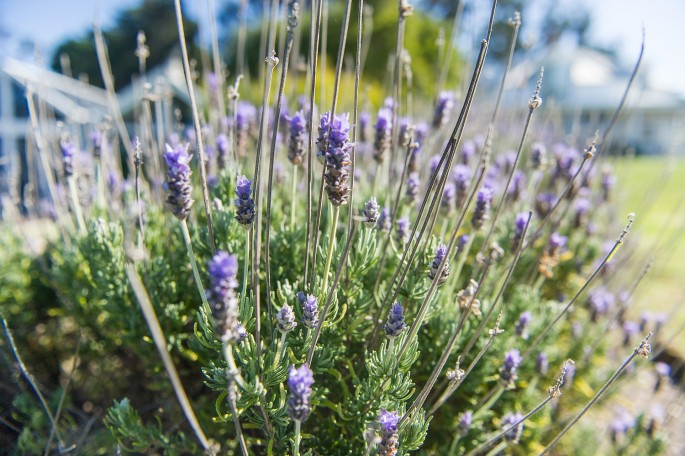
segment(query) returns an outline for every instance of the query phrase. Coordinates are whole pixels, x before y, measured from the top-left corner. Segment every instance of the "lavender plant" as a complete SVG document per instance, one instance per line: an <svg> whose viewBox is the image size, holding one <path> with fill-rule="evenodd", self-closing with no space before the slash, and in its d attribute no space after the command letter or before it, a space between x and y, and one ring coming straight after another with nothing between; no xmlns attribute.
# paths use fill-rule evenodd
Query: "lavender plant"
<svg viewBox="0 0 685 456"><path fill-rule="evenodd" d="M40 405L31 392L18 392L11 406L21 433L16 442L17 452L48 454L75 445L86 454L109 454L120 451L172 454L513 454L546 453L559 444L561 454L585 454L586 433L596 439L606 455L631 450L660 455L665 445L657 423L621 419L603 429L573 427L593 404L611 399L611 387L632 362L650 352L649 322L635 323L622 313L618 325L610 325L618 292L628 287L631 256L620 251L634 220L617 223L611 200L619 184L609 169L593 180L585 162L595 156L594 142L551 145L557 126L545 116L540 80L530 100L518 100L529 112L527 122L496 129L501 91L490 124L470 115L492 32L491 22L457 117L456 80L432 102L415 92L396 58L392 94L378 112L371 136L371 117L340 93L344 34L331 107L315 96L318 44L324 2L317 1L309 15L314 36L309 58L313 68L309 106L294 103L305 80L286 84L287 65L283 65L276 110L270 104L271 76L277 60L269 53L264 80L245 80L243 87L263 85L264 99L238 102L238 80L228 91L229 110L215 99L202 106L193 99L193 135L184 136L184 118L177 126L158 118L141 137L168 139L163 156L142 160L156 149L149 142L136 145L135 177L122 168L113 147L95 147L103 172L112 175L104 200L85 204L76 192L76 144L62 140L60 171L73 188L72 211L56 211L55 232L43 252L28 252L9 226L0 236L9 263L0 265L0 313L23 344L12 352L19 365L24 350L58 359L52 368L29 363L22 375L44 379L72 359L61 394ZM412 5L403 0L398 5L398 44L411 23ZM298 30L299 2L291 0L285 26L290 41ZM207 79L210 93L223 93L221 73ZM361 35L353 73L361 77ZM283 113L285 133L277 134L281 119L269 119L272 112ZM147 296L152 312L138 312L141 296ZM626 354L623 364L609 362L613 352ZM671 371L660 366L658 390ZM206 204L205 212L191 210L197 197ZM263 150L270 150L269 167L260 166ZM358 33L365 35L362 12L360 4ZM125 208L139 199L135 217ZM197 81L186 71L191 95ZM589 232L590 220L607 229ZM205 153L205 144L216 144L216 154ZM343 20L346 34L349 23L349 2ZM549 373L561 366L562 374L556 381ZM488 97L477 109L493 109ZM550 167L546 149L557 151ZM70 206L66 201L52 201L54 208ZM533 126L529 113L542 110ZM269 9L276 22L277 1ZM256 170L250 181L243 169ZM511 21L517 34L520 16Z"/></svg>

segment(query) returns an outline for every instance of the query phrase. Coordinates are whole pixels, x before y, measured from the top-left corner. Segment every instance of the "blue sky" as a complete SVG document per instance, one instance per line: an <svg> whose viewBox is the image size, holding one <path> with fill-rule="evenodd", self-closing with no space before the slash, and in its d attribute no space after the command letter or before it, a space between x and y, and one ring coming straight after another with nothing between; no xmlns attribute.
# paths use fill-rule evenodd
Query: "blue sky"
<svg viewBox="0 0 685 456"><path fill-rule="evenodd" d="M650 81L666 89L677 90L685 95L685 59L682 49L685 38L685 0L575 0L559 2L566 7L573 7L575 1L583 2L593 14L591 37L599 44L616 48L623 61L631 66L639 51L642 25L646 28L646 51L644 65L645 74L649 74ZM37 42L44 54L49 56L56 43L68 37L81 36L97 18L104 27L113 22L118 10L137 4L140 0L0 0L0 25L5 33L9 33L9 37L0 37L0 54L18 55L21 39L27 38ZM185 2L190 13L202 22L207 20L207 0L191 0ZM216 5L223 1L215 0Z"/></svg>

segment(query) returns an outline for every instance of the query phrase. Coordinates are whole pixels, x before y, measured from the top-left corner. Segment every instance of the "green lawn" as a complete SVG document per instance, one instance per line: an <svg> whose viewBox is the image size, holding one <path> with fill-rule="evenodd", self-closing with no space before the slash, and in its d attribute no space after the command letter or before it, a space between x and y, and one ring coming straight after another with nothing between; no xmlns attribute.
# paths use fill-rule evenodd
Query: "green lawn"
<svg viewBox="0 0 685 456"><path fill-rule="evenodd" d="M622 158L614 162L614 169L618 177L615 199L621 209L620 214L637 213L636 223L626 242L637 249L634 265L636 269L643 267L645 259L652 257L654 261L653 267L636 291L635 310L667 313L670 319L662 336L668 339L685 320L685 158L680 159L663 157ZM685 331L680 333L673 345L685 353Z"/></svg>

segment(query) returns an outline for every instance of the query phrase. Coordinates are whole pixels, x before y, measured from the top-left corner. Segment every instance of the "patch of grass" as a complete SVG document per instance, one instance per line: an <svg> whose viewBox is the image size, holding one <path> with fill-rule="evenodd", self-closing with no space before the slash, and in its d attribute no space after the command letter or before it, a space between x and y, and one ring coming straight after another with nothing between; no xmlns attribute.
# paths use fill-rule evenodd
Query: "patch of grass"
<svg viewBox="0 0 685 456"><path fill-rule="evenodd" d="M634 267L641 269L649 258L653 258L654 264L643 284L637 289L635 297L635 310L657 313L662 311L670 316L663 337L669 337L685 318L685 312L681 310L685 294L685 221L683 214L685 190L685 160L672 157L639 157L616 160L613 166L618 177L617 191L615 196L621 211L618 215L636 211L638 218L628 241L636 248ZM685 352L685 332L682 332L672 344L672 348L680 347L681 352Z"/></svg>

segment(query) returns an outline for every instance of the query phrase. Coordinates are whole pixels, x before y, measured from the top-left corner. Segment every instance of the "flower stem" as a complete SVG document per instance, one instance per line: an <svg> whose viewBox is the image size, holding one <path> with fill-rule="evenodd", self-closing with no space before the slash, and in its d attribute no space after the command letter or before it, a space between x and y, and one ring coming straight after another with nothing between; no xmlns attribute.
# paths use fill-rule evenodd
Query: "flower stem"
<svg viewBox="0 0 685 456"><path fill-rule="evenodd" d="M241 303L242 305L246 298L246 294L248 278L248 273L250 254L250 249L249 230L246 230L246 235L244 251L245 256L244 259L243 275L242 280Z"/></svg>
<svg viewBox="0 0 685 456"><path fill-rule="evenodd" d="M242 384L242 379L239 374L233 358L231 344L225 343L223 349L225 358L227 363L226 374L228 382L227 398L236 430L236 435L240 445L243 456L248 456L249 454L242 431L239 420L236 403L236 398L237 392L235 383Z"/></svg>
<svg viewBox="0 0 685 456"><path fill-rule="evenodd" d="M291 210L290 219L290 231L293 232L294 228L295 215L297 199L297 180L298 166L293 164L292 185Z"/></svg>
<svg viewBox="0 0 685 456"><path fill-rule="evenodd" d="M186 221L182 220L180 223L183 236L185 242L195 281L202 300L203 306L210 316L211 314L211 308L207 300L206 295L200 276L195 255L192 246L190 235Z"/></svg>
<svg viewBox="0 0 685 456"><path fill-rule="evenodd" d="M301 422L299 421L295 421L295 430L294 443L293 456L299 456L299 450L301 435L300 436Z"/></svg>
<svg viewBox="0 0 685 456"><path fill-rule="evenodd" d="M335 237L339 216L339 206L333 206L333 217L331 227L330 235L326 260L323 278L323 285L321 291L325 295L327 289L328 281L328 276L332 259L335 241Z"/></svg>
<svg viewBox="0 0 685 456"><path fill-rule="evenodd" d="M74 176L71 176L67 179L68 183L70 196L75 216L78 224L80 234L86 234L86 227L80 204L78 200L76 181Z"/></svg>

